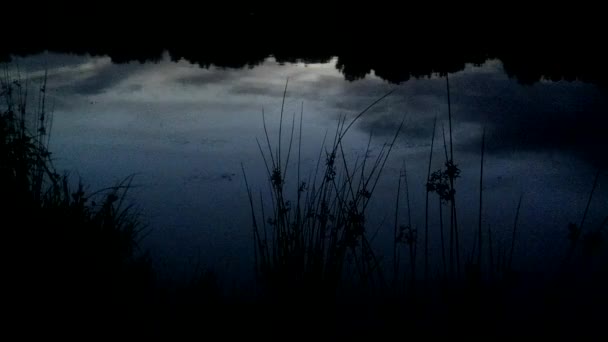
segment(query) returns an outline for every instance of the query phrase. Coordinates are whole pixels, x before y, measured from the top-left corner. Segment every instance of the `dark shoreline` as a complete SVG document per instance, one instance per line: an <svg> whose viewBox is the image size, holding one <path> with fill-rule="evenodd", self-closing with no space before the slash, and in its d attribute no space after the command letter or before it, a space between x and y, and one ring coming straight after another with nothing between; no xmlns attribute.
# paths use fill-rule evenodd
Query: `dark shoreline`
<svg viewBox="0 0 608 342"><path fill-rule="evenodd" d="M603 27L590 7L583 14L573 8L545 8L541 9L506 7L493 10L480 8L422 8L414 6L388 8L368 6L314 8L303 5L277 6L268 5L228 6L215 3L199 9L100 5L66 10L56 7L49 7L37 12L3 18L7 32L0 47L0 61L11 61L11 55L26 56L46 51L76 54L107 55L116 63L156 61L167 51L175 61L182 58L205 67L211 66L238 68L257 65L272 55L280 62L328 62L333 56L338 58L338 67L349 81L364 78L372 69L381 78L392 83L399 83L414 77L424 77L434 73L444 74L462 70L467 63L479 64L493 58L501 60L508 75L525 84L531 84L543 78L554 80L579 80L605 86L608 82L608 54L603 47Z"/></svg>

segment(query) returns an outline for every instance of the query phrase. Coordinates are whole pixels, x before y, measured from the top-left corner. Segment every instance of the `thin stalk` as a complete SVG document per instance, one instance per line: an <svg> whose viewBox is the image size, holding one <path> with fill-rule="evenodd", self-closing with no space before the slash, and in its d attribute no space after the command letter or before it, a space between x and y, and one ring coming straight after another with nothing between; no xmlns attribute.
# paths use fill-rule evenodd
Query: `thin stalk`
<svg viewBox="0 0 608 342"><path fill-rule="evenodd" d="M446 81L447 93L448 107L449 127L450 148L450 160L454 160L453 150L452 129L451 108L450 92L449 79L449 74L446 73Z"/></svg>
<svg viewBox="0 0 608 342"><path fill-rule="evenodd" d="M255 212L251 190L248 183L244 167L244 166L241 162L241 167L245 183L247 193L250 206L253 224L254 251L254 259L255 267L254 272L255 270L256 275L259 275L258 262L258 248L260 248L260 240L258 235L258 231L257 220L255 214Z"/></svg>
<svg viewBox="0 0 608 342"><path fill-rule="evenodd" d="M478 231L479 238L478 239L478 256L477 263L480 268L481 266L482 242L483 239L482 234L482 214L483 192L483 170L484 164L485 142L485 127L482 134L481 152L480 173L479 203Z"/></svg>
<svg viewBox="0 0 608 342"><path fill-rule="evenodd" d="M302 224L301 217L301 205L300 207L301 199L301 195L304 190L304 186L301 183L301 154L302 132L302 122L304 105L302 101L301 105L301 109L299 127L298 155L297 178L297 203L296 205L297 215L296 219L297 225L302 231L300 244L304 245L305 238L304 237L304 228Z"/></svg>
<svg viewBox="0 0 608 342"><path fill-rule="evenodd" d="M295 113L294 111L292 118L292 125L289 142L287 156L286 155L285 167L283 173L283 179L287 179L287 176L289 161L291 153L293 140L295 127Z"/></svg>
<svg viewBox="0 0 608 342"><path fill-rule="evenodd" d="M568 262L572 256L582 233L582 229L585 222L589 207L595 190L597 186L601 170L602 169L598 169L595 176L592 189L589 196L581 222L578 228L578 237L572 241L572 245L568 254L565 260L564 259L564 264Z"/></svg>
<svg viewBox="0 0 608 342"><path fill-rule="evenodd" d="M388 159L399 135L403 127L405 121L405 117L403 117L400 124L395 132L394 136L384 157L376 175L374 182L370 191L370 197L374 191L378 183L383 170ZM369 201L366 201L363 207L363 211L368 206ZM371 174L370 177L371 179Z"/></svg>
<svg viewBox="0 0 608 342"><path fill-rule="evenodd" d="M425 285L428 280L428 229L429 207L429 192L427 188L426 194L425 215L425 231L424 244L425 256L424 265L425 263L424 271ZM431 143L431 147L429 155L429 159L427 175L427 183L430 182L430 179L432 160L434 146L434 142L436 130L437 117L434 117L433 130Z"/></svg>
<svg viewBox="0 0 608 342"><path fill-rule="evenodd" d="M282 142L281 138L284 107L289 78L287 78L283 94L281 108L280 115L279 128L278 143L277 162L279 168L281 164L281 148Z"/></svg>
<svg viewBox="0 0 608 342"><path fill-rule="evenodd" d="M586 218L594 192L597 186L600 174L601 169L598 169L595 176L593 186L588 199L583 216L580 223L579 228L582 231L583 226L585 222Z"/></svg>
<svg viewBox="0 0 608 342"><path fill-rule="evenodd" d="M491 227L492 226L488 225L488 235L489 251L488 249L489 255L489 260L490 274L489 274L491 278L493 277L494 269L494 258L493 251L492 232ZM481 270L481 265L479 265L479 266Z"/></svg>
<svg viewBox="0 0 608 342"><path fill-rule="evenodd" d="M399 206L400 193L401 183L401 177L398 177L398 182L397 193L395 203L394 225L393 238L393 260L394 276L393 274L394 287L396 290L396 283L397 285L399 267L398 262L398 234Z"/></svg>
<svg viewBox="0 0 608 342"><path fill-rule="evenodd" d="M370 132L365 152L365 156L363 160L360 175L360 179L357 188L362 190L366 189L364 187L365 181L364 183L365 168L367 160L369 159L368 156L370 149L372 138L372 132ZM363 187L363 188L360 187L364 186Z"/></svg>
<svg viewBox="0 0 608 342"><path fill-rule="evenodd" d="M263 241L263 247L264 257L262 265L266 265L266 264L270 258L269 248L268 243L268 239L266 223L265 209L262 192L260 190L260 203L262 218L261 223L262 221L262 227L264 236ZM259 232L258 235L259 237Z"/></svg>
<svg viewBox="0 0 608 342"><path fill-rule="evenodd" d="M407 176L407 172L405 159L403 165L406 196L407 205L408 221L408 226L413 229L411 218L411 208L409 194L409 186ZM417 243L417 242L417 232L415 238L410 249L410 253L412 273L412 286L415 282L416 268Z"/></svg>
<svg viewBox="0 0 608 342"><path fill-rule="evenodd" d="M449 160L449 158L447 149L447 145L445 132L445 128L443 122L442 124L442 131L443 143L445 156L446 164Z"/></svg>
<svg viewBox="0 0 608 342"><path fill-rule="evenodd" d="M440 232L441 254L443 267L444 277L447 277L447 267L445 249L444 231L443 216L443 212L442 208L443 206L441 197L438 197L439 205L439 214Z"/></svg>
<svg viewBox="0 0 608 342"><path fill-rule="evenodd" d="M455 199L456 198L452 197L451 202L451 217L450 221L451 227L450 231L453 232L453 237L452 237L455 244L456 266L457 275L460 276L460 260L459 237L457 219ZM453 142L452 126L451 103L450 93L449 78L449 74L446 74L446 85L447 91L448 111L449 131L450 149L450 161L454 163ZM450 187L453 192L454 189L454 177L450 175Z"/></svg>
<svg viewBox="0 0 608 342"><path fill-rule="evenodd" d="M378 103L382 101L385 98L392 94L396 89L393 89L382 96L373 102L356 116L342 132L339 139L340 140L342 139L350 128L359 118L373 107Z"/></svg>
<svg viewBox="0 0 608 342"><path fill-rule="evenodd" d="M408 224L411 228L411 210L409 194L409 188L407 176L407 170L405 161L404 159L403 166L403 174L405 186L406 198L407 209L408 219Z"/></svg>
<svg viewBox="0 0 608 342"><path fill-rule="evenodd" d="M520 210L523 194L520 194L515 216L513 229L511 243L510 251L509 252L508 267L509 271L511 269L514 250L517 227Z"/></svg>
<svg viewBox="0 0 608 342"><path fill-rule="evenodd" d="M270 159L272 163L272 170L276 169L276 164L273 156L272 149L266 124L265 119L265 111L263 106L262 109L262 117L263 127L266 139L268 151L269 149Z"/></svg>

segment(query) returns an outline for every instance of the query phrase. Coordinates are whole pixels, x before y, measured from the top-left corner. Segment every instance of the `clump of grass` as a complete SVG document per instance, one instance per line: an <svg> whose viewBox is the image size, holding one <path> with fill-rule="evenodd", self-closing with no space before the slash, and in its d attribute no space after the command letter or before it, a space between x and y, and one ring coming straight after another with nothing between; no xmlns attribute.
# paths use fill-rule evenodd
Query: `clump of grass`
<svg viewBox="0 0 608 342"><path fill-rule="evenodd" d="M257 279L269 295L292 299L300 298L304 301L319 298L332 298L342 286L356 284L365 288L384 283L380 262L374 252L367 237L366 209L377 185L381 174L403 124L399 126L391 140L383 145L377 157L372 160L367 154L351 166L345 155L342 141L353 124L375 105L393 92L389 92L372 103L347 123L345 117L340 118L331 144L327 144L327 133L323 141L314 172L305 180L301 180L300 149L301 145L302 115L301 111L298 142L297 185L295 198L289 198L285 187L294 137L295 113L292 123L287 151L281 149L281 138L283 109L282 105L278 142L274 148L271 144L263 112L262 119L264 126L266 145L264 149L258 140L259 149L266 166L270 192L270 210L267 210L262 192L258 204L243 168L252 217ZM282 98L284 103L287 91L287 84ZM370 135L368 150L371 143Z"/></svg>
<svg viewBox="0 0 608 342"><path fill-rule="evenodd" d="M2 105L0 109L0 185L2 189L0 211L7 244L4 249L10 261L6 278L14 292L15 310L32 310L46 313L45 320L52 321L62 316L52 311L61 306L69 319L95 324L90 315L100 315L105 309L114 313L116 319L125 321L135 311L139 312L151 287L153 275L147 255L137 251L141 228L137 210L126 202L127 191L132 187L133 176L128 177L118 185L88 194L81 182L73 189L67 175L60 176L54 169L48 146L53 112L48 110L46 97L47 89L46 74L39 85L36 100L28 97L29 82L20 78L13 79L6 69L1 86ZM36 108L30 112L32 102Z"/></svg>
<svg viewBox="0 0 608 342"><path fill-rule="evenodd" d="M349 284L347 280L367 288L389 289L389 284L384 281L384 271L368 240L365 211L402 124L389 144L385 144L378 156L372 160L366 156L351 166L345 156L342 141L349 128L367 111L369 107L348 123L341 117L331 143L326 146L327 134L323 141L315 172L303 182L300 170L300 155L302 120L301 113L298 139L297 185L294 198L289 198L285 183L294 137L296 119L293 115L288 149L280 149L282 126L279 127L279 144L275 147L271 144L263 113L265 148L258 140L258 146L266 167L270 193L269 205L264 205L264 194L254 195L243 168L252 217L256 273L266 293L278 298L286 305L301 309L304 302L317 308L330 302L338 291L343 291ZM518 309L510 302L520 290L526 293L525 301L534 302L545 313L551 312L538 303L547 287L538 290L521 289L513 264L523 193L517 203L510 242L506 245L490 224L484 225L484 166L486 151L485 127L481 137L478 222L470 230L474 240L471 250L461 249L456 206L455 183L461 172L454 158L449 80L445 80L448 91L448 135L443 128L443 167L432 172L437 123L434 119L426 182L426 200L422 255L418 261L419 234L411 219L407 173L404 164L398 179L392 235L392 287L385 306L389 312L381 313L389 322L397 322L406 317L426 324L445 325L463 332L467 324L474 322L479 327L487 325L495 329L520 321L516 314ZM429 206L432 193L438 197L439 231L441 254L441 285L438 292L433 292L435 275L431 274L430 221ZM580 225L571 225L572 251L580 239L587 254L597 249L605 237L607 218L598 227L583 234L581 228L585 222L592 196L598 182L599 172L595 179ZM399 216L402 190L407 196L407 221L401 225ZM409 255L409 270L402 272L401 248L406 248ZM449 208L449 230L444 234L444 205ZM424 296L418 296L419 275L424 281ZM468 257L461 265L460 254L466 251ZM400 291L401 280L406 291ZM283 105L279 126L283 121ZM287 314L283 306L279 312ZM464 278L460 273L464 265ZM546 326L556 328L555 323ZM367 311L371 306L362 306Z"/></svg>

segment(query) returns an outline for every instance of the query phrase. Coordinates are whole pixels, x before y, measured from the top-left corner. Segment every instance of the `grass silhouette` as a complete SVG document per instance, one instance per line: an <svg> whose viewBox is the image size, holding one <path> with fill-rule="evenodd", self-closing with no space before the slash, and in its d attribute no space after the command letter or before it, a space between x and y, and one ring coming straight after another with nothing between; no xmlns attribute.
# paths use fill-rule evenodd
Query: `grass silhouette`
<svg viewBox="0 0 608 342"><path fill-rule="evenodd" d="M478 227L458 227L455 183L462 173L454 159L451 107L447 80L449 137L443 132L445 159L444 168L431 172L436 126L434 120L427 178L422 260L417 259L419 238L409 214L405 225L399 222L400 193L403 179L409 212L409 190L404 166L397 182L393 231L392 272L383 268L379 256L370 248L364 208L373 195L375 186L403 124L398 127L391 141L387 142L375 160L357 160L352 167L343 152L342 139L348 130L370 107L361 112L347 125L340 119L331 144L326 148L323 140L322 149L312 181L300 182L298 166L297 197L293 200L287 199L284 187L287 167L279 164L281 147L272 147L264 119L266 151L257 142L266 166L271 191L270 210L264 205L262 193L257 204L243 167L245 181L252 215L256 271L265 296L270 293L273 299L285 305L278 312L307 312L312 305L314 312L332 313L329 319L339 326L339 331L344 334L355 326L365 325L373 336L397 332L406 327L425 336L471 334L520 334L527 329L540 334L576 333L588 318L570 318L567 313L575 311L576 292L594 293L598 302L604 302L608 296L601 291L591 292L591 283L574 281L580 274L569 274L569 281L528 279L521 278L512 266L523 193L518 200L510 242L504 246L496 240L489 224L485 233L482 221L484 201L483 190L484 161L486 140L485 128L481 138ZM598 170L580 226L570 225L572 245L566 260L573 258L579 240L583 240L583 251L600 250L606 219L599 228L583 235L580 228L583 224L600 175ZM429 197L432 193L438 196L442 271L437 274L431 273L429 239L430 234ZM462 230L473 232L474 240L469 251L460 244ZM448 205L450 219L447 245L444 240L443 205ZM406 275L399 262L400 248L406 248L409 255L409 268ZM593 279L603 284L608 273L603 263L598 271L593 271ZM588 312L599 309L592 300L585 299ZM353 319L345 313L358 312L365 322ZM287 153L287 160L292 147L295 117ZM361 304L353 308L344 303L356 300ZM520 314L527 310L537 313L536 323L529 313ZM446 327L440 331L431 331L436 326ZM373 165L368 175L365 170L369 164ZM385 98L388 94L373 102L372 106ZM385 280L391 272L393 282ZM316 176L323 161L319 180ZM557 310L551 303L560 303ZM355 329L357 337L363 331ZM469 256L461 261L462 254ZM283 96L285 101L287 84Z"/></svg>
<svg viewBox="0 0 608 342"><path fill-rule="evenodd" d="M34 98L28 92L28 80L14 79L6 72L2 80L1 91L3 106L0 112L0 178L1 198L0 213L4 235L3 251L8 262L4 278L12 294L7 304L11 316L26 324L38 324L59 327L71 324L94 328L101 326L110 318L126 324L132 316L138 316L148 300L149 291L154 276L146 255L137 251L138 241L142 227L138 219L138 213L126 200L127 192L132 185L133 175L116 185L93 193L87 193L82 183L73 188L67 175L61 176L54 170L51 153L47 150L53 113L48 110L46 102L46 75L43 79ZM29 109L33 102L36 107L33 111Z"/></svg>

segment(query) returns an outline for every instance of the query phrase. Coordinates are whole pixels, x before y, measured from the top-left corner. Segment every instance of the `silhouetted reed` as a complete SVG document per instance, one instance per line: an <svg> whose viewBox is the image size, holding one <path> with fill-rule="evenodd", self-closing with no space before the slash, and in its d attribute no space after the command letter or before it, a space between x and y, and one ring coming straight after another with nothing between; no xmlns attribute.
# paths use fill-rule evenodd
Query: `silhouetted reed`
<svg viewBox="0 0 608 342"><path fill-rule="evenodd" d="M133 176L128 177L117 185L88 194L81 182L74 188L67 175L61 176L55 171L48 147L52 122L52 112L48 110L46 95L46 74L41 81L34 99L28 93L30 81L12 77L6 69L1 84L2 105L0 109L0 189L2 187L0 213L3 229L10 244L4 250L11 261L6 274L10 286L14 286L16 305L43 311L53 307L61 307L73 321L94 324L96 319L86 317L112 311L118 321L126 322L129 315L142 310L152 283L153 276L147 256L137 251L138 241L142 227L133 205L127 203L126 196L132 185ZM50 322L57 318L50 310L43 319ZM33 102L36 109L30 111Z"/></svg>
<svg viewBox="0 0 608 342"><path fill-rule="evenodd" d="M333 297L346 279L353 280L361 286L368 287L384 281L379 262L366 236L366 209L378 182L383 169L403 124L398 127L391 141L383 145L377 157L371 160L367 153L361 162L357 161L351 166L344 153L342 140L353 124L376 104L388 96L390 92L372 103L347 123L345 117L341 117L333 135L333 141L329 146L324 139L314 172L305 182L301 180L300 150L301 146L302 116L300 112L296 193L295 199L289 199L285 185L295 129L295 113L293 117L288 149L282 152L281 141L283 110L282 105L279 126L279 139L275 147L271 145L263 110L262 115L266 145L266 152L258 141L258 146L266 167L270 191L270 211L265 208L264 195L260 192L260 201L256 205L253 190L243 170L252 215L255 258L257 279L267 294L282 296L292 299L296 297L311 299ZM287 88L287 82L282 99L284 104Z"/></svg>

